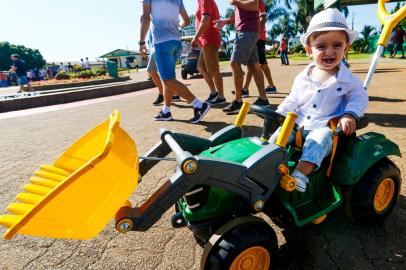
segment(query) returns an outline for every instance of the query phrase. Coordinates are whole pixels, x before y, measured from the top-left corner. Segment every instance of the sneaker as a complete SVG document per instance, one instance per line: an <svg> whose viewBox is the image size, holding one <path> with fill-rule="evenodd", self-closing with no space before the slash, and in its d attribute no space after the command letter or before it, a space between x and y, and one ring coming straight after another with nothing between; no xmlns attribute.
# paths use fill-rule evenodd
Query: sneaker
<svg viewBox="0 0 406 270"><path fill-rule="evenodd" d="M292 178L293 176L296 180L296 190L300 192L305 192L307 187L307 185L309 181L308 177L299 171L295 170L292 174Z"/></svg>
<svg viewBox="0 0 406 270"><path fill-rule="evenodd" d="M216 98L208 102L211 105L218 105L226 103L226 99L223 97L219 97L217 96Z"/></svg>
<svg viewBox="0 0 406 270"><path fill-rule="evenodd" d="M242 89L242 97L245 98L249 97L249 90L247 89ZM231 93L234 94L236 93L235 90L232 90Z"/></svg>
<svg viewBox="0 0 406 270"><path fill-rule="evenodd" d="M210 103L212 101L218 96L218 92L213 93L215 94L210 93L208 97L205 101L206 102Z"/></svg>
<svg viewBox="0 0 406 270"><path fill-rule="evenodd" d="M173 120L171 113L172 112L169 112L165 114L164 114L161 109L160 112L152 118L156 121L169 121Z"/></svg>
<svg viewBox="0 0 406 270"><path fill-rule="evenodd" d="M263 106L265 107L270 105L270 104L268 100L269 99L264 100L260 98L256 98L258 99L252 104L255 105L259 106Z"/></svg>
<svg viewBox="0 0 406 270"><path fill-rule="evenodd" d="M204 116L209 110L210 109L210 105L206 102L204 102L201 108L194 108L194 117L190 119L190 122L194 124L200 122L201 120Z"/></svg>
<svg viewBox="0 0 406 270"><path fill-rule="evenodd" d="M268 86L265 88L265 93L268 94L273 94L277 93L277 90L275 86L272 87Z"/></svg>
<svg viewBox="0 0 406 270"><path fill-rule="evenodd" d="M239 102L235 100L233 102L223 109L223 113L224 112L228 114L235 114L239 112L243 104L242 102Z"/></svg>
<svg viewBox="0 0 406 270"><path fill-rule="evenodd" d="M175 95L172 97L172 101L180 101L180 96L179 95Z"/></svg>
<svg viewBox="0 0 406 270"><path fill-rule="evenodd" d="M158 95L158 96L154 102L153 101L153 105L154 105L156 106L161 104L164 100L164 99L163 95Z"/></svg>

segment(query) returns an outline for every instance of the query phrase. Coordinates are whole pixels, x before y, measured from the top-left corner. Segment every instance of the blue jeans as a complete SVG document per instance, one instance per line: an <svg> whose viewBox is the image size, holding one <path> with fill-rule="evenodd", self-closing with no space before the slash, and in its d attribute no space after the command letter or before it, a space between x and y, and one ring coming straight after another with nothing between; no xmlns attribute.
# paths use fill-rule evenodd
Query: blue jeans
<svg viewBox="0 0 406 270"><path fill-rule="evenodd" d="M289 65L288 54L286 49L285 51L281 51L280 53L281 63L287 65Z"/></svg>
<svg viewBox="0 0 406 270"><path fill-rule="evenodd" d="M177 40L173 40L164 42L155 44L155 60L158 71L162 80L169 80L176 79L176 72L175 74L176 62L180 56L182 47L181 42Z"/></svg>
<svg viewBox="0 0 406 270"><path fill-rule="evenodd" d="M23 86L28 84L29 82L29 80L27 76L19 76L18 79L18 83L19 85L23 85Z"/></svg>
<svg viewBox="0 0 406 270"><path fill-rule="evenodd" d="M319 168L324 158L331 154L333 141L332 138L332 132L329 126L324 127L312 130L304 130L302 135L305 139L303 146L302 153L300 160L310 162L316 165ZM271 137L269 140L270 143L275 143L280 132L280 127ZM295 136L295 132L292 132L287 142L290 144L294 141Z"/></svg>

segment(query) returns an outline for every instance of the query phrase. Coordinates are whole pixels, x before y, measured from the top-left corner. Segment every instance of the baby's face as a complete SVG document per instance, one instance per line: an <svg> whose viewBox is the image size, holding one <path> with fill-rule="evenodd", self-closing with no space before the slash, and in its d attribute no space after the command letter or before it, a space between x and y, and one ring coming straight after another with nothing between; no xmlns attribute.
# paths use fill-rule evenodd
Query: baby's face
<svg viewBox="0 0 406 270"><path fill-rule="evenodd" d="M337 67L340 63L344 55L347 51L349 47L347 40L347 34L343 31L329 31L322 34L316 37L310 36L309 46L305 48L308 54L312 55L317 67L323 70L331 70Z"/></svg>

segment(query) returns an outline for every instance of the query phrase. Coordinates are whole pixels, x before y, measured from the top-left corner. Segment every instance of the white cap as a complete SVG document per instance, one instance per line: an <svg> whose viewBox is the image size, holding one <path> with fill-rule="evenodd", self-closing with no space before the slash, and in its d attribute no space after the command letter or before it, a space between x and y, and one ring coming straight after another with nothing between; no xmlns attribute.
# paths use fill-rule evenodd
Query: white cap
<svg viewBox="0 0 406 270"><path fill-rule="evenodd" d="M310 23L306 32L300 37L300 41L303 46L307 46L307 40L311 34L315 32L332 31L346 31L350 45L354 41L358 34L356 31L350 30L343 14L335 8L329 8L314 15Z"/></svg>

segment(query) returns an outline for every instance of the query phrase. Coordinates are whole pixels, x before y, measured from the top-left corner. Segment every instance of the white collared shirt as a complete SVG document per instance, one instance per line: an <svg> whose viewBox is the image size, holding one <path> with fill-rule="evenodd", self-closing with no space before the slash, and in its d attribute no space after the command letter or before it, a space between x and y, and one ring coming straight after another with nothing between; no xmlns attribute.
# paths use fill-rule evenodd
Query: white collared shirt
<svg viewBox="0 0 406 270"><path fill-rule="evenodd" d="M312 78L309 72L311 68L315 66L314 62L308 65L295 79L290 93L278 107L277 112L285 116L287 112L294 112L298 114L296 122L299 126L303 126L305 130L310 130L326 126L329 120L336 117L340 117L347 113L352 115L356 118L363 116L368 103L368 97L367 92L363 87L360 79L356 76L341 62L338 73L330 78L322 84Z"/></svg>

